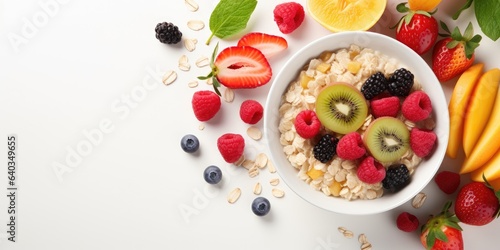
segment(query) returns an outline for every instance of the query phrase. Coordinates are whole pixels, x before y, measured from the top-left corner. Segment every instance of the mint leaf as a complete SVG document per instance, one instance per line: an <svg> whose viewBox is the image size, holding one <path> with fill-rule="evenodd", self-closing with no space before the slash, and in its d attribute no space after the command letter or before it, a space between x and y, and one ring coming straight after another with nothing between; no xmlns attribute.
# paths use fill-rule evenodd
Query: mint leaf
<svg viewBox="0 0 500 250"><path fill-rule="evenodd" d="M474 1L474 6L476 18L480 27L484 34L494 41L496 41L500 36L500 1L494 0L483 0L481 1Z"/></svg>
<svg viewBox="0 0 500 250"><path fill-rule="evenodd" d="M257 4L257 0L221 0L217 5L211 14L209 22L209 27L212 32L206 43L208 45L214 35L220 38L223 38L234 34L246 28L247 23Z"/></svg>

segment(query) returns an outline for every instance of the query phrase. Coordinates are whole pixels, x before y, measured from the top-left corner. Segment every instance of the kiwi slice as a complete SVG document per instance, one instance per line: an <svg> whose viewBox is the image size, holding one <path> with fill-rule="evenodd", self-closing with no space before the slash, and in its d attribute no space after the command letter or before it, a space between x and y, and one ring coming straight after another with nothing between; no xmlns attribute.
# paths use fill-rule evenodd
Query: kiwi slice
<svg viewBox="0 0 500 250"><path fill-rule="evenodd" d="M315 106L317 116L323 126L332 131L341 134L346 134L358 130L363 124L368 112L368 107L365 99L362 93L349 83L335 83L324 88L318 95Z"/></svg>
<svg viewBox="0 0 500 250"><path fill-rule="evenodd" d="M409 141L410 134L405 124L401 120L391 117L381 117L374 120L367 129L363 135L363 139L365 146L373 157L380 162L394 162L398 160L406 153L410 146Z"/></svg>

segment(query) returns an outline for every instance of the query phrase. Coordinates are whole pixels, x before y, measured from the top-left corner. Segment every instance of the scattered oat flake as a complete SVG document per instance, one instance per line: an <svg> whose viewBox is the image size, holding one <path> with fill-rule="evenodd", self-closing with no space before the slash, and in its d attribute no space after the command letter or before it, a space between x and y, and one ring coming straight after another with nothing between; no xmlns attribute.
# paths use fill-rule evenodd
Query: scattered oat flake
<svg viewBox="0 0 500 250"><path fill-rule="evenodd" d="M253 192L256 195L260 195L262 191L262 184L261 186L260 182L258 182L254 185Z"/></svg>
<svg viewBox="0 0 500 250"><path fill-rule="evenodd" d="M189 60L187 56L186 55L182 55L179 59L178 62L180 64L188 64Z"/></svg>
<svg viewBox="0 0 500 250"><path fill-rule="evenodd" d="M257 141L258 139L259 141L262 137L262 133L259 128L252 126L251 126L247 129L247 133L249 137Z"/></svg>
<svg viewBox="0 0 500 250"><path fill-rule="evenodd" d="M254 162L251 160L244 160L241 165L242 166L246 169L249 170L254 166Z"/></svg>
<svg viewBox="0 0 500 250"><path fill-rule="evenodd" d="M272 195L276 197L276 198L280 198L284 197L285 194L283 190L277 188L273 188L272 191Z"/></svg>
<svg viewBox="0 0 500 250"><path fill-rule="evenodd" d="M208 78L206 81L207 84L209 85L213 85L213 79L212 78Z"/></svg>
<svg viewBox="0 0 500 250"><path fill-rule="evenodd" d="M193 0L185 0L185 4L190 11L195 12L199 9L199 5Z"/></svg>
<svg viewBox="0 0 500 250"><path fill-rule="evenodd" d="M274 178L270 180L270 184L273 186L277 186L279 184L280 180L278 178Z"/></svg>
<svg viewBox="0 0 500 250"><path fill-rule="evenodd" d="M177 78L177 74L175 71L171 70L168 70L163 76L162 81L165 85L169 85L174 82Z"/></svg>
<svg viewBox="0 0 500 250"><path fill-rule="evenodd" d="M204 124L200 124L198 127L199 130L204 130L205 129L205 125Z"/></svg>
<svg viewBox="0 0 500 250"><path fill-rule="evenodd" d="M230 192L227 198L227 201L232 204L236 202L239 198L241 194L241 190L240 188L236 188Z"/></svg>
<svg viewBox="0 0 500 250"><path fill-rule="evenodd" d="M263 168L267 165L268 161L268 159L267 155L263 153L259 153L256 158L255 161L255 165L259 168Z"/></svg>
<svg viewBox="0 0 500 250"><path fill-rule="evenodd" d="M249 169L248 172L249 176L252 178L257 177L255 176L259 175L259 170L255 165Z"/></svg>
<svg viewBox="0 0 500 250"><path fill-rule="evenodd" d="M236 166L242 166L243 162L244 164L245 159L244 155L241 155L239 159L235 162L233 164Z"/></svg>
<svg viewBox="0 0 500 250"><path fill-rule="evenodd" d="M358 237L358 239L359 243L364 244L364 243L368 243L367 238L365 234L360 234Z"/></svg>
<svg viewBox="0 0 500 250"><path fill-rule="evenodd" d="M276 173L276 168L275 168L273 163L270 161L268 161L267 168L268 166L268 171L271 173Z"/></svg>
<svg viewBox="0 0 500 250"><path fill-rule="evenodd" d="M349 238L353 238L354 235L352 231L347 230L343 233L344 237Z"/></svg>
<svg viewBox="0 0 500 250"><path fill-rule="evenodd" d="M188 38L184 40L184 45L186 49L190 52L194 51L196 48L197 39L190 39Z"/></svg>
<svg viewBox="0 0 500 250"><path fill-rule="evenodd" d="M197 67L201 68L209 65L209 61L208 57L204 56L202 56L198 59L197 59L196 63L195 63Z"/></svg>
<svg viewBox="0 0 500 250"><path fill-rule="evenodd" d="M198 86L198 81L195 80L190 82L189 81L188 85L190 88L194 88Z"/></svg>
<svg viewBox="0 0 500 250"><path fill-rule="evenodd" d="M179 64L179 66L178 66L180 70L185 71L189 71L190 69L190 65L187 63L182 63L184 64Z"/></svg>
<svg viewBox="0 0 500 250"><path fill-rule="evenodd" d="M223 96L224 100L228 103L229 103L233 102L235 95L234 96L234 91L232 90L233 89L228 88L224 89Z"/></svg>
<svg viewBox="0 0 500 250"><path fill-rule="evenodd" d="M364 242L361 246L361 250L371 250L372 248L372 247L371 243L367 242L365 244Z"/></svg>
<svg viewBox="0 0 500 250"><path fill-rule="evenodd" d="M205 26L204 22L200 20L190 20L189 22L188 20L187 26L192 30L197 31L202 30Z"/></svg>
<svg viewBox="0 0 500 250"><path fill-rule="evenodd" d="M412 201L412 206L415 208L420 208L424 203L427 197L425 193L420 192L420 193L415 196Z"/></svg>

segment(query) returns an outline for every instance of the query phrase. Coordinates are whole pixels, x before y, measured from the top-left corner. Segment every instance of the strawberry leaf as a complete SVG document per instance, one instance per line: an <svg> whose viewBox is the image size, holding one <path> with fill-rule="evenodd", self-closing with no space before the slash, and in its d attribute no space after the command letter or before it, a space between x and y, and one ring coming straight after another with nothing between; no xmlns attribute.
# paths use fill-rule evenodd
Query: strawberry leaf
<svg viewBox="0 0 500 250"><path fill-rule="evenodd" d="M441 21L440 20L440 25L443 30L449 34L451 34L451 32L449 28L448 27L445 22Z"/></svg>
<svg viewBox="0 0 500 250"><path fill-rule="evenodd" d="M208 46L213 36L218 36L216 37L223 38L232 35L246 28L249 19L251 15L255 9L257 4L257 0L241 0L237 1L231 0L220 0L220 1L215 8L211 14L209 22L209 27L212 32L206 43Z"/></svg>
<svg viewBox="0 0 500 250"><path fill-rule="evenodd" d="M408 3L404 2L402 3L401 3L396 6L396 10L400 13L406 13L410 11L410 9L405 5Z"/></svg>

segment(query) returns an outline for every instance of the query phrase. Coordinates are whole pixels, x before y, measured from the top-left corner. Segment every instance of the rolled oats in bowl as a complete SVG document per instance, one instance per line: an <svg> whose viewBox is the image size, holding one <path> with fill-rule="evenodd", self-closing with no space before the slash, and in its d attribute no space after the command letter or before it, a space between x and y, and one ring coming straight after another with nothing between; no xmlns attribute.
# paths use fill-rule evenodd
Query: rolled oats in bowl
<svg viewBox="0 0 500 250"><path fill-rule="evenodd" d="M448 138L449 124L448 117L435 115L447 112L447 105L440 84L424 60L405 46L390 37L369 32L343 32L320 38L302 49L290 58L275 78L267 100L264 121L264 134L269 146L271 158L284 182L298 195L313 204L328 210L348 214L371 214L386 211L408 201L421 191L433 177L442 161ZM316 131L315 123L318 119L321 125ZM402 84L396 78L406 82ZM423 145L432 143L431 147Z"/></svg>

